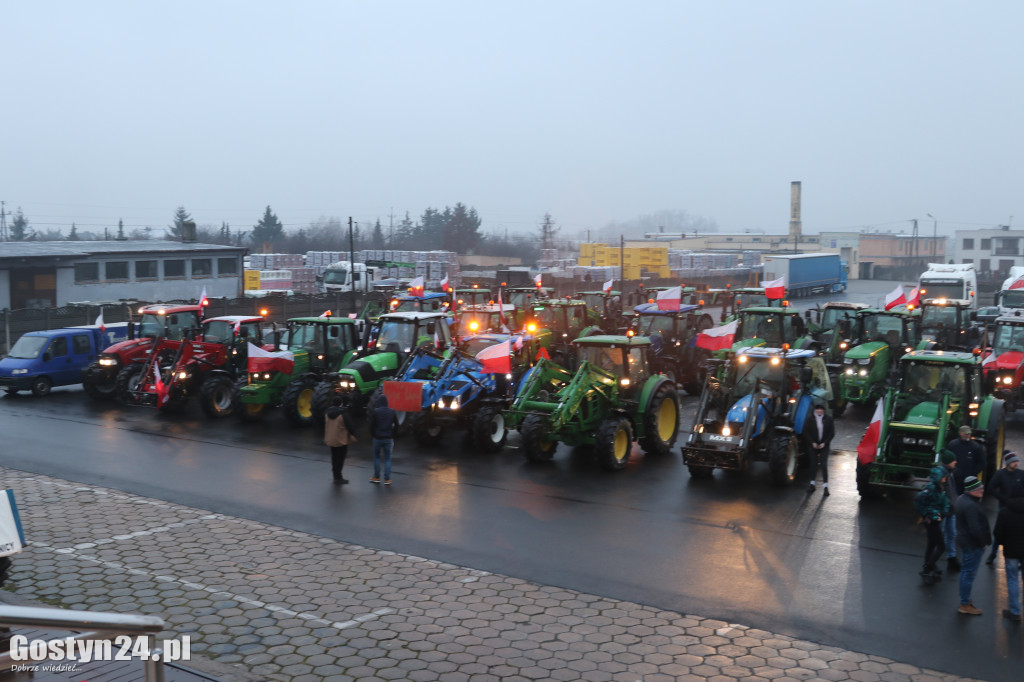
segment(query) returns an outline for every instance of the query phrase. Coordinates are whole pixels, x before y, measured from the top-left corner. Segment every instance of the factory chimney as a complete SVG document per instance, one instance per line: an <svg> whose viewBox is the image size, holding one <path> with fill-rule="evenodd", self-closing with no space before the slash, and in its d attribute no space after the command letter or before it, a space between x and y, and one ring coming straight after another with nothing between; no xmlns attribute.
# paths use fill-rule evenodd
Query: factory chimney
<svg viewBox="0 0 1024 682"><path fill-rule="evenodd" d="M802 231L801 214L801 181L793 181L791 184L791 218L789 224L789 237L795 244L800 240Z"/></svg>

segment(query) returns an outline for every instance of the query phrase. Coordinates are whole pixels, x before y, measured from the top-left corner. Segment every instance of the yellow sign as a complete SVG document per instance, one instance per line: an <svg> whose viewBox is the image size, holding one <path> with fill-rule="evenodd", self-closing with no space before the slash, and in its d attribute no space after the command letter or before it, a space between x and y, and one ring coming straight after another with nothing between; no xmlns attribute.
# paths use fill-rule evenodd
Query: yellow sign
<svg viewBox="0 0 1024 682"><path fill-rule="evenodd" d="M244 270L244 290L259 290L261 287L260 274L260 270Z"/></svg>

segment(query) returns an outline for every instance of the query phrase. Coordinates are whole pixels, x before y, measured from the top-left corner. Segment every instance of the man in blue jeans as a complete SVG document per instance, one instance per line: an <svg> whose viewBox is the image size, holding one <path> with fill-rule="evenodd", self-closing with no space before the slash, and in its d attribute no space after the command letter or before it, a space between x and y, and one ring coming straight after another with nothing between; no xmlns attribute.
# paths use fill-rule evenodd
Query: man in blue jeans
<svg viewBox="0 0 1024 682"><path fill-rule="evenodd" d="M384 485L391 485L391 461L394 439L396 415L395 411L388 406L387 398L381 393L375 407L371 408L369 416L369 429L372 437L374 473L370 483L381 483L381 458L384 463Z"/></svg>
<svg viewBox="0 0 1024 682"><path fill-rule="evenodd" d="M1019 623L1022 619L1021 582L1021 565L1024 558L1024 496L1013 496L1008 499L1004 508L1000 511L995 525L994 536L997 543L1003 546L1005 566L1005 575L1007 583L1008 609L1004 609L1002 613L1008 620Z"/></svg>
<svg viewBox="0 0 1024 682"><path fill-rule="evenodd" d="M981 615L982 611L973 605L971 598L972 587L986 547L991 543L991 531L987 517L980 503L984 493L984 486L976 476L968 476L964 481L964 492L957 500L954 507L957 524L957 535L961 549L960 602L958 613L970 615Z"/></svg>

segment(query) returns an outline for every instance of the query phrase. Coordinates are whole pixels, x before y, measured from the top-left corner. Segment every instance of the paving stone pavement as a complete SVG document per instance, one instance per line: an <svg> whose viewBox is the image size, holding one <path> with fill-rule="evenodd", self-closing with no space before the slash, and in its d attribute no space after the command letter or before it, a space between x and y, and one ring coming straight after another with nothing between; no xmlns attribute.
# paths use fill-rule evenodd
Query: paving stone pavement
<svg viewBox="0 0 1024 682"><path fill-rule="evenodd" d="M29 600L68 608L155 614L168 621L168 639L190 634L193 653L260 678L299 682L327 680L497 681L542 680L644 681L675 680L777 680L936 681L962 679L871 655L839 649L701 616L671 612L401 554L357 546L273 526L73 482L0 468L0 482L14 489L30 547L17 556L7 590Z"/></svg>

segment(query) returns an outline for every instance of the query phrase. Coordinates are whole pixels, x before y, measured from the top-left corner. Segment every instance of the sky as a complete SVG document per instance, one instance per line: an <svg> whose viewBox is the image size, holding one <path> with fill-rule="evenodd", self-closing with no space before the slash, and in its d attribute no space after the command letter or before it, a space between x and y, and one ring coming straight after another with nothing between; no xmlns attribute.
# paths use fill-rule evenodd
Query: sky
<svg viewBox="0 0 1024 682"><path fill-rule="evenodd" d="M163 228L181 205L200 223L249 230L269 204L287 228L300 228L327 216L371 223L461 203L477 208L485 231L534 231L548 212L567 235L667 209L715 221L720 231L787 231L791 181L802 181L804 230L908 230L916 217L926 232L1024 224L1023 2L869 1L849 2L522 0L516 3L394 0L390 2L321 1L33 2L1 0L0 200L40 230L114 226Z"/></svg>

